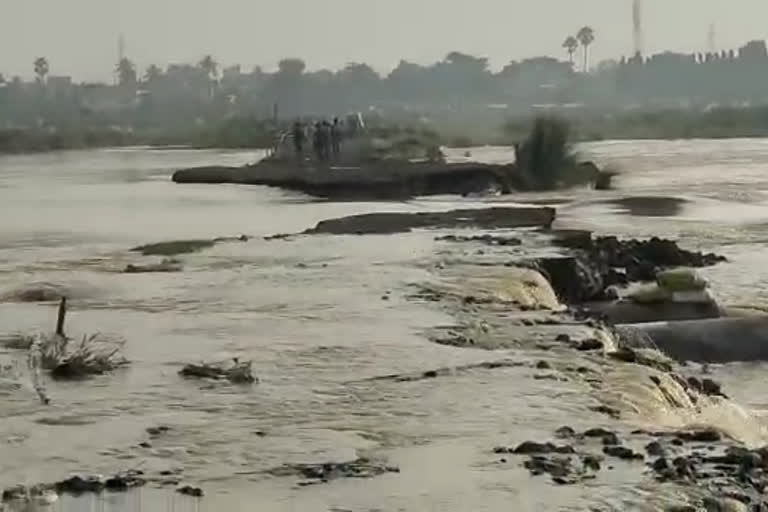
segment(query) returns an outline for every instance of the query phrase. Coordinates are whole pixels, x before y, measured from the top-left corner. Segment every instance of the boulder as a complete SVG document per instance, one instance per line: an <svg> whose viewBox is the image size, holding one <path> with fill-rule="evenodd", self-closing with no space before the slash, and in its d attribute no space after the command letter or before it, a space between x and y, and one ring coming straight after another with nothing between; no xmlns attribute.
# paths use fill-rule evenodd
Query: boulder
<svg viewBox="0 0 768 512"><path fill-rule="evenodd" d="M541 258L536 260L535 264L547 278L560 299L566 303L581 303L602 298L605 288L604 272L590 260L581 256L565 256L561 257Z"/></svg>

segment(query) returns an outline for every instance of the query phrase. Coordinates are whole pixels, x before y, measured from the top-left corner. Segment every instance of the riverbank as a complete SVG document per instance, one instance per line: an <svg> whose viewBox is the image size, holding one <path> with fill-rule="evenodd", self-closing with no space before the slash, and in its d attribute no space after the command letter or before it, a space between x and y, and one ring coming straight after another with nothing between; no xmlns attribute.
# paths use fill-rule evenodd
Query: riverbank
<svg viewBox="0 0 768 512"><path fill-rule="evenodd" d="M718 107L696 110L639 108L627 111L605 112L586 112L554 109L529 116L520 116L510 119L499 116L497 120L485 119L481 128L471 118L463 124L434 122L417 125L413 122L400 124L395 120L381 128L385 132L396 132L430 141L435 144L462 149L485 145L512 145L526 138L535 115L551 115L567 120L572 124L571 137L574 142L594 142L608 140L670 140L752 138L768 137L768 108L759 106L749 107ZM195 128L162 129L142 127L81 126L34 130L0 130L0 154L27 153L79 149L127 146L180 146L199 149L270 149L275 141L275 133L289 129L289 122L276 127L271 120L246 117L237 117Z"/></svg>

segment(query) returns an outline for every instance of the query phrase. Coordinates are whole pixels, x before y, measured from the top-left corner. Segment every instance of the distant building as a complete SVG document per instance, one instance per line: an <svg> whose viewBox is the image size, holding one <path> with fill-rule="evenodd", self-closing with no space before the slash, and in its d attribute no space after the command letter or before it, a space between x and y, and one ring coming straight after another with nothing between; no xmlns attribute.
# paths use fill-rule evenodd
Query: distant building
<svg viewBox="0 0 768 512"><path fill-rule="evenodd" d="M768 58L768 49L764 40L755 40L749 42L739 49L739 58L747 60L762 60Z"/></svg>
<svg viewBox="0 0 768 512"><path fill-rule="evenodd" d="M73 86L71 76L49 76L47 79L46 86L50 96L58 98L69 96L73 93Z"/></svg>

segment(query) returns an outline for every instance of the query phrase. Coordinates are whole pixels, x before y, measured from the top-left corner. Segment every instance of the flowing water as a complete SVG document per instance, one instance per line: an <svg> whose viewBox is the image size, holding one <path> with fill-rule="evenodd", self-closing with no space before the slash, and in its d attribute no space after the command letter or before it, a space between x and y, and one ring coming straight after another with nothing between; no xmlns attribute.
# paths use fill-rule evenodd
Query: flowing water
<svg viewBox="0 0 768 512"><path fill-rule="evenodd" d="M594 426L583 390L574 384L532 380L528 368L468 371L446 378L406 383L365 379L394 373L415 372L498 359L515 351L486 352L429 343L424 330L453 320L438 307L407 300L412 284L434 280L433 267L445 252L430 233L356 237L309 237L286 241L264 241L258 235L300 231L326 218L369 211L410 211L480 206L500 199L429 198L400 203L327 203L264 187L173 185L168 176L176 168L210 164L238 165L259 158L259 153L170 150L125 149L0 157L0 196L4 217L0 229L0 333L53 330L56 305L13 301L14 291L37 284L62 286L72 300L66 331L73 336L96 332L124 337L130 368L86 382L48 384L53 405L41 406L22 370L6 369L0 387L0 487L57 480L73 472L110 473L133 467L155 472L183 468L185 479L207 490L202 502L152 489L100 499L62 500L52 510L279 510L426 511L579 510L598 505L617 511L640 507L654 491L642 476L618 471L589 486L555 488L514 464L500 467L488 449L542 436L563 424ZM581 152L622 172L612 193L577 191L545 196L529 195L512 198L519 202L547 200L559 204L559 224L617 235L674 237L686 246L721 252L732 261L704 272L724 304L768 307L768 267L763 264L768 231L768 140L668 142L611 142L583 145ZM296 479L271 477L266 471L287 463L342 461L369 454L388 458L402 473L296 488ZM156 260L127 251L133 246L154 241L239 235L257 235L248 242L223 243L203 252L183 256L183 273L123 275L125 264ZM252 360L260 383L252 387L214 386L180 379L176 374L183 363L232 359ZM765 366L755 363L714 369L736 400L758 414L767 408ZM659 216L640 215L610 200L630 195L680 198ZM472 158L498 162L511 158L506 148L476 148ZM147 428L160 424L172 430L143 448ZM23 366L24 354L0 350L0 363ZM761 425L744 437L761 440Z"/></svg>

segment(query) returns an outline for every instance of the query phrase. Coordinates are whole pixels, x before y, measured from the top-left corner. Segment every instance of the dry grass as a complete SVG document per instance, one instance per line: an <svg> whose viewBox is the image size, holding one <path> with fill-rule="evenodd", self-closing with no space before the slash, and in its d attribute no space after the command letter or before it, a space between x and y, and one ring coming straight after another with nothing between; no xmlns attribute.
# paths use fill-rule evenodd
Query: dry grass
<svg viewBox="0 0 768 512"><path fill-rule="evenodd" d="M52 377L60 379L75 379L104 374L127 364L127 361L119 354L125 344L125 340L110 340L98 334L84 335L79 343L72 344L70 338L58 334L41 336L38 343L33 344L33 350L39 352L36 356L40 368L51 372Z"/></svg>

